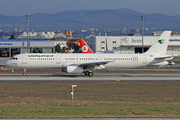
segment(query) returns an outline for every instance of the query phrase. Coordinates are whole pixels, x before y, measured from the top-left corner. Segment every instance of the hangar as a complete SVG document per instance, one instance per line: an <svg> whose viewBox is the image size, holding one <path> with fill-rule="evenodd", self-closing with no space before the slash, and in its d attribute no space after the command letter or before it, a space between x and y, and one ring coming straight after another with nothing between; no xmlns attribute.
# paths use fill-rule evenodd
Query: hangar
<svg viewBox="0 0 180 120"><path fill-rule="evenodd" d="M86 39L86 41L89 46L93 51L93 52L97 53L101 53L105 51L106 49L114 51L118 53L128 53L126 54L135 53L141 53L142 51L142 36L91 36ZM170 36L169 43L166 54L176 56L180 56L180 36ZM157 40L159 36L145 36L143 37L144 51L147 51L152 44Z"/></svg>

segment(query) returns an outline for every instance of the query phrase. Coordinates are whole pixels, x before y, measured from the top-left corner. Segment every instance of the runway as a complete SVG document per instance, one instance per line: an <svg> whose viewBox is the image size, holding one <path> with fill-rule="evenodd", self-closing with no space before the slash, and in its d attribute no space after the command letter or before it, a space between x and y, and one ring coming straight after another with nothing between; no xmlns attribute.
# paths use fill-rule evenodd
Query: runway
<svg viewBox="0 0 180 120"><path fill-rule="evenodd" d="M85 76L84 74L28 74L25 76L20 75L22 74L0 74L0 81L180 81L180 74L126 74L120 73L122 74L106 73L97 73L99 74L94 74L94 76L92 77Z"/></svg>

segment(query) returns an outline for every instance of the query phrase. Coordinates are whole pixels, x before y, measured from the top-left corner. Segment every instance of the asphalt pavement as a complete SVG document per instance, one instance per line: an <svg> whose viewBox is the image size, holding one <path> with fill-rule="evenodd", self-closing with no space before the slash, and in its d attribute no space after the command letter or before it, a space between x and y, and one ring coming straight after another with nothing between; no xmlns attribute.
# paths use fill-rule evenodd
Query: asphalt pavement
<svg viewBox="0 0 180 120"><path fill-rule="evenodd" d="M100 73L96 74L96 72L93 77L89 77L84 75L85 74L67 74L63 73L61 74L27 74L26 76L22 76L22 74L0 74L0 81L180 81L180 74L126 74L120 73L122 74L116 73L118 74L110 73Z"/></svg>

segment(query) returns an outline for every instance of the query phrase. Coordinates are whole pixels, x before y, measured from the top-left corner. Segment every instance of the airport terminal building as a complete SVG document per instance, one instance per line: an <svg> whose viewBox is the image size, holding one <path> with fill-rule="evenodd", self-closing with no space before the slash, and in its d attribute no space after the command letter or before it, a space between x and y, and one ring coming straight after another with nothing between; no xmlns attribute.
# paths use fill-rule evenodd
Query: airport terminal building
<svg viewBox="0 0 180 120"><path fill-rule="evenodd" d="M17 39L2 38L4 39L0 39L0 57L11 57L17 54L28 52L27 51L27 40ZM66 41L57 41L41 40L29 40L29 49L28 51L31 53L55 53L55 46L58 44L62 45L60 46L62 47L66 46Z"/></svg>
<svg viewBox="0 0 180 120"><path fill-rule="evenodd" d="M114 51L118 53L128 53L126 54L133 53L141 53L142 51L142 36L93 36L95 37L90 37L86 39L87 44L90 46L93 51L93 52L97 53L101 53L105 51L106 49ZM176 56L180 56L180 36L171 36L169 40L169 44L167 49L167 53L165 54ZM151 45L160 37L158 36L145 36L144 35L143 40L144 51L148 50ZM107 41L107 45L106 43Z"/></svg>

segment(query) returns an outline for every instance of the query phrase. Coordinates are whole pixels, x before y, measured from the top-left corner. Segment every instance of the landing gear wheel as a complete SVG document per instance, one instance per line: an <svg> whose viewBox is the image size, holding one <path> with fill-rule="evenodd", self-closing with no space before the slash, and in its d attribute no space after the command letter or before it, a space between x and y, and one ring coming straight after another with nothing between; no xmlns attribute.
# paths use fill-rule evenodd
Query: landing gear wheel
<svg viewBox="0 0 180 120"><path fill-rule="evenodd" d="M22 76L26 76L26 73L23 73Z"/></svg>
<svg viewBox="0 0 180 120"><path fill-rule="evenodd" d="M24 71L22 75L22 76L26 76L26 69L24 69Z"/></svg>
<svg viewBox="0 0 180 120"><path fill-rule="evenodd" d="M85 74L87 77L89 75L89 71L86 71Z"/></svg>
<svg viewBox="0 0 180 120"><path fill-rule="evenodd" d="M91 77L93 76L93 73L91 72L89 72L88 76Z"/></svg>

